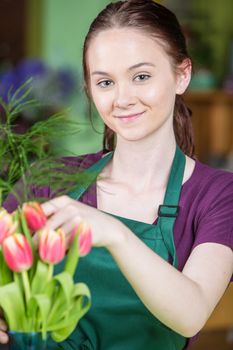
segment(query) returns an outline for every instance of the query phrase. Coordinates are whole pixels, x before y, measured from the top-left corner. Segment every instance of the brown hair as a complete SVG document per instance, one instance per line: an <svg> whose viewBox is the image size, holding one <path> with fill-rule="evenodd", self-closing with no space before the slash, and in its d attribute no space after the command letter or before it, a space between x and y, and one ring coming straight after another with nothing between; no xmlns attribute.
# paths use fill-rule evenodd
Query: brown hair
<svg viewBox="0 0 233 350"><path fill-rule="evenodd" d="M175 71L183 61L189 57L187 50L185 38L178 21L175 15L168 9L152 0L128 0L124 1L119 1L115 3L111 3L103 9L92 23L84 43L83 58L84 77L87 95L88 95L89 78L86 60L86 56L87 50L92 39L101 31L113 28L129 28L138 29L149 34L150 36L160 40L171 60L173 66ZM174 129L176 140L178 144L185 154L191 157L194 157L194 151L193 134L191 120L191 112L186 106L181 96L177 94L174 109ZM114 146L114 132L107 126L105 126L104 139L104 150L107 151L113 150Z"/></svg>

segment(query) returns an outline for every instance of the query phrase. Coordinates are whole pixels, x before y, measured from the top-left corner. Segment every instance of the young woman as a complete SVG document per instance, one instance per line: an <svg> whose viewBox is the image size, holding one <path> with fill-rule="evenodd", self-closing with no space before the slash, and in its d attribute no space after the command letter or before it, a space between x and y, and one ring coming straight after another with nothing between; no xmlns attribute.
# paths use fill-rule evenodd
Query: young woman
<svg viewBox="0 0 233 350"><path fill-rule="evenodd" d="M191 74L191 61L187 53L185 39L174 14L164 7L151 0L127 0L108 5L93 22L85 40L83 57L85 86L89 98L95 105L105 124L104 151L73 160L75 166L88 167L87 171L98 171L98 181L87 188L79 188L68 195L48 200L42 206L49 218L48 225L52 228L62 227L68 236L74 226L82 220L90 222L93 238L93 248L90 254L80 262L76 277L89 285L92 295L92 307L69 338L59 345L51 345L51 349L140 350L179 350L187 348L192 337L203 327L229 284L233 271L233 174L213 169L195 160L189 112L180 98L188 86ZM2 343L6 337L2 320L0 336ZM13 211L15 204L9 199L5 206ZM48 189L36 193L49 197Z"/></svg>

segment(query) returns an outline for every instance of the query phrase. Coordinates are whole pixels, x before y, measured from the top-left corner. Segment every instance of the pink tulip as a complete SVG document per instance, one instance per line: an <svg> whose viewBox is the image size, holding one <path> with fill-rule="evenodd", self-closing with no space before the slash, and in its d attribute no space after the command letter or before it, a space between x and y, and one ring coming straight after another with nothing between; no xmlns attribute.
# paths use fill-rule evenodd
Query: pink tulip
<svg viewBox="0 0 233 350"><path fill-rule="evenodd" d="M18 224L14 223L12 217L5 209L1 208L0 211L0 245L1 245L4 239L15 232L17 225Z"/></svg>
<svg viewBox="0 0 233 350"><path fill-rule="evenodd" d="M33 231L36 231L40 229L46 224L47 218L38 202L28 202L23 204L22 209L26 219L29 229Z"/></svg>
<svg viewBox="0 0 233 350"><path fill-rule="evenodd" d="M6 262L10 269L16 272L21 272L27 270L32 266L33 258L32 250L30 245L25 236L19 233L15 233L3 240L2 248L3 246L3 254Z"/></svg>
<svg viewBox="0 0 233 350"><path fill-rule="evenodd" d="M80 224L76 226L74 230L72 231L70 240L72 243L75 234L78 234L79 238L79 254L80 256L84 256L88 254L91 250L92 244L92 235L90 226L85 222L81 222Z"/></svg>
<svg viewBox="0 0 233 350"><path fill-rule="evenodd" d="M64 258L66 249L65 235L62 229L54 230L46 228L43 228L39 233L39 253L40 257L43 261L48 263L51 264L56 264L58 263Z"/></svg>

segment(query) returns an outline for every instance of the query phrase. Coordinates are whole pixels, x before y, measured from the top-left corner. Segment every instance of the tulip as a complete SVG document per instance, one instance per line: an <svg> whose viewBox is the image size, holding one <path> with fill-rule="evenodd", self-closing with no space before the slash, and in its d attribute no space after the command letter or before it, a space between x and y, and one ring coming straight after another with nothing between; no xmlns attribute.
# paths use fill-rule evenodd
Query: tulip
<svg viewBox="0 0 233 350"><path fill-rule="evenodd" d="M27 270L32 266L33 260L33 256L31 247L25 236L19 233L15 233L10 236L4 239L2 246L4 258L6 262L10 269L16 272L22 272Z"/></svg>
<svg viewBox="0 0 233 350"><path fill-rule="evenodd" d="M18 224L14 223L12 217L5 209L1 208L0 211L0 245L1 245L4 239L14 233L16 229L17 225Z"/></svg>
<svg viewBox="0 0 233 350"><path fill-rule="evenodd" d="M31 231L35 231L39 230L46 224L47 218L38 202L28 202L23 204L22 209L24 215L26 219L28 226Z"/></svg>
<svg viewBox="0 0 233 350"><path fill-rule="evenodd" d="M67 272L72 276L73 276L77 267L78 262L80 255L81 257L86 255L90 252L92 244L92 235L90 227L87 223L83 222L82 222L77 225L74 228L71 232L69 236L68 242L69 248L65 265L65 271Z"/></svg>
<svg viewBox="0 0 233 350"><path fill-rule="evenodd" d="M47 263L52 264L56 264L58 263L64 258L66 249L65 235L62 229L54 230L46 228L45 228L40 231L39 232L39 255L42 260Z"/></svg>
<svg viewBox="0 0 233 350"><path fill-rule="evenodd" d="M75 234L78 234L79 252L79 256L83 256L87 255L90 251L92 246L92 235L90 226L85 222L81 222L80 224L76 226L74 230L72 231L70 240L72 243Z"/></svg>

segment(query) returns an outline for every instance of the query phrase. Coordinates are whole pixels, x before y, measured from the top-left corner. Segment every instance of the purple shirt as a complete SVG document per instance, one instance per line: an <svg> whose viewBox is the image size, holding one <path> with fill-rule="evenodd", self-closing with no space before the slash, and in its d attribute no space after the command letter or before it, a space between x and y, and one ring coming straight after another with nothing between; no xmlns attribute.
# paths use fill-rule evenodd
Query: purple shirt
<svg viewBox="0 0 233 350"><path fill-rule="evenodd" d="M178 263L178 270L182 270L190 254L195 247L202 243L211 242L222 244L227 246L233 249L233 173L213 168L196 161L195 167L192 176L183 184L179 204L180 210L174 226L174 239L177 253ZM70 157L66 158L67 163L73 167L77 167L77 169L86 169L102 157L102 151L94 154L90 154L80 157ZM95 207L97 206L96 193L96 185L93 183L80 199L82 202ZM35 196L47 198L54 197L49 188L34 189ZM9 196L3 205L7 210L12 211L16 208L17 204L13 196Z"/></svg>
<svg viewBox="0 0 233 350"><path fill-rule="evenodd" d="M179 215L175 222L174 233L174 237L179 265L179 270L182 270L191 252L197 245L207 242L213 242L223 244L233 249L233 173L213 168L196 161L195 168L191 177L186 181L182 187L179 204L180 208ZM102 157L102 152L76 157L67 157L66 160L68 164L79 169L86 169ZM96 188L95 184L88 189L80 199L80 201L95 207L97 206L96 193ZM36 197L52 198L53 196L49 188L35 188L34 191ZM12 211L18 206L14 197L10 195L4 203L4 207L9 211Z"/></svg>

